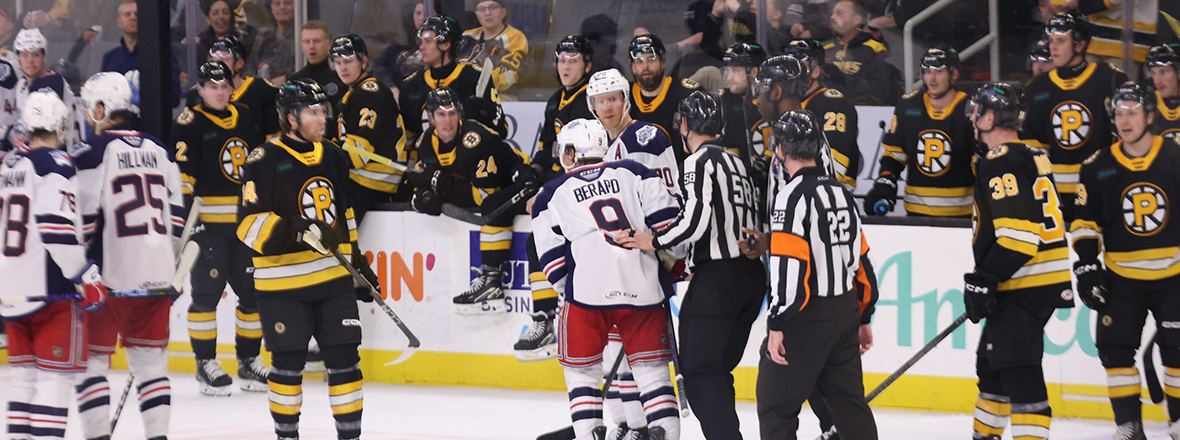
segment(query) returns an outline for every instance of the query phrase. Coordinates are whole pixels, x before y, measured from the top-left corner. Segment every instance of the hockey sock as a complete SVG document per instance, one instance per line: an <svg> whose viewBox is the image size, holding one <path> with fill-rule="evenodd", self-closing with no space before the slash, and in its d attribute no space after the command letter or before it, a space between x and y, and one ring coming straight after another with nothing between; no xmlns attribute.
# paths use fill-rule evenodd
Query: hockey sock
<svg viewBox="0 0 1180 440"><path fill-rule="evenodd" d="M661 427L665 432L665 440L679 440L680 426L680 418L678 404L666 359L662 361L653 361L638 363L631 366L640 390L640 397L646 417L648 428Z"/></svg>
<svg viewBox="0 0 1180 440"><path fill-rule="evenodd" d="M13 379L7 392L8 405L7 412L7 432L10 439L31 439L31 432L29 408L35 389L36 369L30 364L30 366L13 368Z"/></svg>
<svg viewBox="0 0 1180 440"><path fill-rule="evenodd" d="M187 317L189 334L192 347L195 356L198 360L207 359L214 359L216 356L216 344L217 334L216 313L215 309L211 310L193 304L189 309Z"/></svg>
<svg viewBox="0 0 1180 440"><path fill-rule="evenodd" d="M163 348L147 347L127 347L126 353L131 372L134 376L139 399L139 405L144 427L145 437L150 438L167 435L170 421L171 397L170 381L166 375L167 363L167 356Z"/></svg>
<svg viewBox="0 0 1180 440"><path fill-rule="evenodd" d="M558 306L558 294L543 272L530 272L530 285L532 293L533 303L533 312L552 312L556 310Z"/></svg>
<svg viewBox="0 0 1180 440"><path fill-rule="evenodd" d="M577 368L571 367L564 367L564 373L570 404L571 417L576 439L593 438L592 433L595 428L603 425L603 408L599 372L601 367L598 363L589 366Z"/></svg>
<svg viewBox="0 0 1180 440"><path fill-rule="evenodd" d="M498 269L502 267L504 263L508 261L512 240L512 225L504 227L486 225L481 227L480 234L480 246L482 265Z"/></svg>
<svg viewBox="0 0 1180 440"><path fill-rule="evenodd" d="M36 371L35 391L28 408L30 421L30 431L34 439L45 439L64 438L66 429L69 403L72 395L72 384L75 374L68 373L45 371Z"/></svg>
<svg viewBox="0 0 1180 440"><path fill-rule="evenodd" d="M1052 412L1048 400L1034 403L1011 403L1011 412L1012 434L1014 440L1048 439Z"/></svg>
<svg viewBox="0 0 1180 440"><path fill-rule="evenodd" d="M260 352L261 341L263 334L259 314L256 310L239 307L236 311L236 334L235 339L237 356L239 359L257 357Z"/></svg>
<svg viewBox="0 0 1180 440"><path fill-rule="evenodd" d="M974 431L973 438L980 439L994 437L998 438L1002 435L1009 421L1010 411L1010 399L1006 396L980 392L977 401L974 413Z"/></svg>
<svg viewBox="0 0 1180 440"><path fill-rule="evenodd" d="M1141 390L1140 371L1136 368L1107 368L1106 370L1109 396L1116 424L1120 424L1128 422L1141 421L1142 404L1140 400Z"/></svg>
<svg viewBox="0 0 1180 440"><path fill-rule="evenodd" d="M110 434L110 392L109 381L105 376L109 371L109 355L91 353L89 356L87 370L84 374L78 375L75 385L75 393L83 437L88 439L101 437Z"/></svg>
<svg viewBox="0 0 1180 440"><path fill-rule="evenodd" d="M620 364L615 377L605 397L605 407L615 425L626 423L629 428L636 429L646 427L647 422L639 396L639 390L632 372L626 358ZM612 332L609 336L607 346L603 354L604 382L610 368L614 366L615 359L622 347L622 343L618 335Z"/></svg>
<svg viewBox="0 0 1180 440"><path fill-rule="evenodd" d="M298 438L298 427L302 402L302 371L306 354L302 351L275 353L272 359L273 363L268 376L270 410L275 423L275 432L278 438Z"/></svg>
<svg viewBox="0 0 1180 440"><path fill-rule="evenodd" d="M361 424L363 404L362 373L358 365L354 364L350 367L342 369L328 368L329 398L339 439L343 440L359 438L361 433Z"/></svg>

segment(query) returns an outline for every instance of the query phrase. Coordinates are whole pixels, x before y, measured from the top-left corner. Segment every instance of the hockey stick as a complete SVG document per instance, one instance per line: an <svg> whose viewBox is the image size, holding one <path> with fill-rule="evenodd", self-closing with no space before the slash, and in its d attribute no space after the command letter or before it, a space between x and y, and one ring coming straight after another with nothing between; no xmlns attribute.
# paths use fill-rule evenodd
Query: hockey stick
<svg viewBox="0 0 1180 440"><path fill-rule="evenodd" d="M1144 378L1148 389L1149 395L1153 403L1161 403L1164 399L1164 394L1159 381L1159 377L1157 374L1154 361L1154 348L1156 344L1158 336L1158 331L1157 329L1148 343L1143 352L1142 362L1144 369Z"/></svg>
<svg viewBox="0 0 1180 440"><path fill-rule="evenodd" d="M396 359L383 365L388 366L404 362L414 355L420 345L420 341L408 327L380 296L376 288L349 263L337 249L325 249L312 234L303 234L303 241L318 251L327 250L335 257L339 264L346 268L355 281L368 289L369 293L382 310L390 317L408 339L408 348L401 353Z"/></svg>
<svg viewBox="0 0 1180 440"><path fill-rule="evenodd" d="M886 121L880 120L878 126L881 131L875 153L876 160L870 165L869 178L876 179L875 172L879 166L880 157L883 149L883 139L886 133Z"/></svg>
<svg viewBox="0 0 1180 440"><path fill-rule="evenodd" d="M930 341L882 382L866 396L866 403L870 402L899 378L923 357L965 322L967 321L967 314L964 313ZM837 427L834 426L830 429L815 439L820 440L829 438L837 432Z"/></svg>
<svg viewBox="0 0 1180 440"><path fill-rule="evenodd" d="M178 247L175 251L178 258L187 246L187 244L195 227L196 221L198 220L200 211L203 206L203 199L199 197L195 197L192 205L189 210L182 232L180 239L177 243Z"/></svg>
<svg viewBox="0 0 1180 440"><path fill-rule="evenodd" d="M419 173L418 170L396 162L391 159L363 149L355 146L351 143L342 147L345 152L354 153L360 156L368 159L391 167L397 169L405 174L415 173ZM442 213L448 217L478 226L483 226L485 223L482 217L449 203L443 203L441 209Z"/></svg>
<svg viewBox="0 0 1180 440"><path fill-rule="evenodd" d="M183 284L184 278L191 271L199 252L199 247L194 242L183 249L176 272L170 284L163 287L140 289L118 290L108 290L108 298L151 298L176 296ZM57 295L21 296L0 298L0 305L11 305L35 302L46 302L64 300L71 300L75 301L83 299L81 294L65 294Z"/></svg>
<svg viewBox="0 0 1180 440"><path fill-rule="evenodd" d="M484 57L481 66L481 73L476 85L474 96L482 98L485 94L490 81L491 71L494 69L489 57Z"/></svg>
<svg viewBox="0 0 1180 440"><path fill-rule="evenodd" d="M677 340L675 334L675 330L672 318L671 305L670 300L665 302L667 327L670 344L672 360L672 365L675 383L678 391L678 398L681 418L686 418L690 414L683 375L682 375L679 361Z"/></svg>
<svg viewBox="0 0 1180 440"><path fill-rule="evenodd" d="M528 185L516 194L512 196L509 200L486 216L487 219L491 219L496 218L504 213L520 202L528 199L539 192L539 187L531 185Z"/></svg>
<svg viewBox="0 0 1180 440"><path fill-rule="evenodd" d="M619 352L600 390L604 399L608 392L612 383L616 377L622 361L626 356L625 347L620 347ZM565 428L540 435L536 440L576 440L576 434L572 425Z"/></svg>

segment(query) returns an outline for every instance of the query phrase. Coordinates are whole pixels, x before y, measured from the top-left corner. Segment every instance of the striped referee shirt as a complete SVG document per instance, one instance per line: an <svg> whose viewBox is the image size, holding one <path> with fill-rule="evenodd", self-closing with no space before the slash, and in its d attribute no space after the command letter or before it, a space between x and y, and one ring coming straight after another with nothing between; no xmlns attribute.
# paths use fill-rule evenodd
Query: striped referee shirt
<svg viewBox="0 0 1180 440"><path fill-rule="evenodd" d="M784 322L806 308L810 299L815 296L832 296L850 293L858 294L862 311L867 309L870 316L875 299L875 278L867 254L868 250L853 196L836 180L830 177L819 167L808 167L800 170L788 181L775 198L771 216L770 273L771 291L768 326L771 330L781 330Z"/></svg>
<svg viewBox="0 0 1180 440"><path fill-rule="evenodd" d="M690 260L693 265L709 261L743 257L736 242L745 236L741 228L758 229L757 216L757 202L753 182L741 157L725 149L718 143L711 141L704 143L684 161L682 183L685 205L680 215L671 226L657 233L653 240L653 246L657 249L668 249L684 243L692 244Z"/></svg>

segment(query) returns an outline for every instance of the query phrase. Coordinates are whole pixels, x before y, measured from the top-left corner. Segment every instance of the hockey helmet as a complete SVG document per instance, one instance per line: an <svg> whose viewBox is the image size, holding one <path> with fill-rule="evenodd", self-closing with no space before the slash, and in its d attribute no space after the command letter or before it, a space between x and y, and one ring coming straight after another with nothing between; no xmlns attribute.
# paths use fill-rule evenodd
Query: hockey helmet
<svg viewBox="0 0 1180 440"><path fill-rule="evenodd" d="M434 34L431 38L438 43L458 43L462 37L462 29L455 19L446 15L436 15L427 18L418 31L418 39L425 39L426 32L433 32Z"/></svg>
<svg viewBox="0 0 1180 440"><path fill-rule="evenodd" d="M40 50L43 54L47 46L47 40L38 28L32 28L30 29L23 29L18 32L13 42L14 49L18 52Z"/></svg>
<svg viewBox="0 0 1180 440"><path fill-rule="evenodd" d="M1030 47L1029 58L1030 63L1033 62L1044 62L1051 61L1051 57L1047 39L1041 38Z"/></svg>
<svg viewBox="0 0 1180 440"><path fill-rule="evenodd" d="M462 115L463 111L463 107L461 99L448 87L440 87L433 90L428 94L426 99L425 108L429 117L433 117L435 111L440 108L446 108L450 107L455 109L458 114Z"/></svg>
<svg viewBox="0 0 1180 440"><path fill-rule="evenodd" d="M1180 70L1180 55L1177 54L1180 50L1180 46L1175 42L1170 44L1163 44L1151 47L1146 57L1147 68L1166 66L1170 66L1176 69Z"/></svg>
<svg viewBox="0 0 1180 440"><path fill-rule="evenodd" d="M552 148L556 159L560 164L562 155L572 148L575 153L575 161L587 159L603 159L609 146L607 131L599 121L586 119L575 119L564 126L557 135L556 148Z"/></svg>
<svg viewBox="0 0 1180 440"><path fill-rule="evenodd" d="M796 57L785 55L779 55L766 60L760 67L752 89L753 96L757 98L763 93L770 90L776 82L782 83L785 96L801 98L806 92L810 85L810 68Z"/></svg>
<svg viewBox="0 0 1180 440"><path fill-rule="evenodd" d="M721 135L724 129L725 122L723 105L718 97L712 93L696 90L680 102L673 118L673 126L675 131L679 133L682 118L684 118L689 131L704 135Z"/></svg>
<svg viewBox="0 0 1180 440"><path fill-rule="evenodd" d="M940 70L948 68L958 70L960 66L960 58L957 51L947 45L946 47L932 47L927 50L920 64L920 68L924 71L929 69Z"/></svg>
<svg viewBox="0 0 1180 440"><path fill-rule="evenodd" d="M348 34L334 39L330 52L332 58L342 57L343 58L357 56L359 60L368 58L368 51L367 46L362 37L356 34Z"/></svg>
<svg viewBox="0 0 1180 440"><path fill-rule="evenodd" d="M739 42L727 48L722 57L725 66L753 68L757 67L763 63L768 56L762 46L755 42Z"/></svg>
<svg viewBox="0 0 1180 440"><path fill-rule="evenodd" d="M1069 13L1058 13L1052 17L1046 25L1045 29L1046 35L1058 33L1069 33L1075 43L1084 41L1089 43L1091 36L1091 32L1088 23L1082 18Z"/></svg>
<svg viewBox="0 0 1180 440"><path fill-rule="evenodd" d="M820 159L825 144L825 140L822 130L811 112L807 110L794 110L783 113L777 120L772 123L771 142L772 150L777 158L782 162L787 157L793 157L803 159Z"/></svg>
<svg viewBox="0 0 1180 440"><path fill-rule="evenodd" d="M64 141L64 134L66 127L69 110L59 97L53 92L32 92L25 101L24 107L21 109L19 122L29 134L39 131L49 131L55 133L60 141Z"/></svg>
<svg viewBox="0 0 1180 440"><path fill-rule="evenodd" d="M286 81L279 89L276 99L276 107L282 129L287 132L290 128L286 115L295 115L297 123L301 109L319 105L323 107L326 117L330 119L332 117L328 97L320 86L314 80L303 78Z"/></svg>
<svg viewBox="0 0 1180 440"><path fill-rule="evenodd" d="M592 113L597 117L597 113L594 109L594 104L593 97L608 93L617 92L622 93L624 104L623 114L628 114L630 106L630 84L624 76L616 69L611 69L595 72L590 78L587 89L587 102Z"/></svg>
<svg viewBox="0 0 1180 440"><path fill-rule="evenodd" d="M233 75L227 65L220 61L208 61L200 66L198 70L198 84L202 86L211 81L216 82L227 82L232 84Z"/></svg>
<svg viewBox="0 0 1180 440"><path fill-rule="evenodd" d="M1004 127L1019 130L1023 122L1027 108L1027 104L1023 95L1023 91L1020 87L1000 82L990 82L983 85L973 94L966 107L966 115L969 119L981 117L989 110L995 113L994 127Z"/></svg>
<svg viewBox="0 0 1180 440"><path fill-rule="evenodd" d="M659 37L653 34L638 35L631 40L628 51L630 61L633 62L642 55L647 54L655 54L660 61L664 60L666 50L664 45Z"/></svg>
<svg viewBox="0 0 1180 440"><path fill-rule="evenodd" d="M212 44L209 50L209 55L211 56L216 53L221 52L227 52L231 54L235 60L244 60L249 56L248 49L235 35L229 35L219 39Z"/></svg>
<svg viewBox="0 0 1180 440"><path fill-rule="evenodd" d="M138 109L133 103L133 92L130 82L124 75L113 72L101 72L94 75L85 82L80 91L82 101L86 110L90 112L100 104L104 106L105 112L99 119L105 121L114 111L130 111L138 114Z"/></svg>
<svg viewBox="0 0 1180 440"><path fill-rule="evenodd" d="M572 53L580 54L583 58L584 62L588 64L592 62L593 56L593 47L587 39L579 35L568 35L558 42L554 53L555 57L559 57L563 54Z"/></svg>
<svg viewBox="0 0 1180 440"><path fill-rule="evenodd" d="M1120 103L1127 102L1135 102L1130 107L1142 106L1145 114L1151 114L1155 112L1156 106L1154 89L1139 83L1130 81L1120 86L1114 91L1110 100L1108 111L1113 121L1116 109L1121 106L1128 107L1127 105L1120 105Z"/></svg>
<svg viewBox="0 0 1180 440"><path fill-rule="evenodd" d="M790 41L784 55L793 55L805 57L810 62L813 69L822 66L825 62L826 55L822 43L815 39L795 39Z"/></svg>

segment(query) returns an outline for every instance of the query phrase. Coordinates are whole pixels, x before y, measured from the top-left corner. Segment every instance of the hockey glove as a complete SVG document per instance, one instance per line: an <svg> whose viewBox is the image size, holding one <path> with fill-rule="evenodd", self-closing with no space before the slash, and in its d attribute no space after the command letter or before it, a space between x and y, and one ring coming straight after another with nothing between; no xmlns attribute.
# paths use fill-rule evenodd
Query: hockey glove
<svg viewBox="0 0 1180 440"><path fill-rule="evenodd" d="M411 200L411 205L415 211L432 216L437 216L441 214L442 200L433 190L426 189L415 192Z"/></svg>
<svg viewBox="0 0 1180 440"><path fill-rule="evenodd" d="M973 323L977 323L995 313L998 306L996 292L999 281L995 276L982 272L978 271L964 274L964 301L968 317Z"/></svg>
<svg viewBox="0 0 1180 440"><path fill-rule="evenodd" d="M431 186L431 182L434 172L440 169L438 165L431 163L421 162L415 166L414 171L406 174L406 176L416 189L429 189Z"/></svg>
<svg viewBox="0 0 1180 440"><path fill-rule="evenodd" d="M451 173L443 170L436 170L431 176L430 184L429 188L437 195L441 198L444 199L449 196L451 188Z"/></svg>
<svg viewBox="0 0 1180 440"><path fill-rule="evenodd" d="M474 120L494 130L498 130L503 116L501 107L490 99L473 96L466 100L463 107L465 118ZM503 133L497 133L503 136Z"/></svg>
<svg viewBox="0 0 1180 440"><path fill-rule="evenodd" d="M315 219L307 219L299 217L291 220L293 229L296 233L296 239L299 243L303 243L310 249L324 255L330 254L332 249L337 249L341 242L337 233L333 227L325 222Z"/></svg>
<svg viewBox="0 0 1180 440"><path fill-rule="evenodd" d="M870 215L884 215L893 209L897 198L897 187L896 180L889 176L883 175L877 178L873 186L864 199L864 211Z"/></svg>
<svg viewBox="0 0 1180 440"><path fill-rule="evenodd" d="M1106 271L1097 261L1087 263L1079 261L1074 264L1073 270L1077 280L1078 291L1078 295L1086 306L1096 311L1101 312L1106 308L1107 302L1106 298L1108 293Z"/></svg>
<svg viewBox="0 0 1180 440"><path fill-rule="evenodd" d="M102 309L108 296L108 289L103 285L98 266L92 260L85 269L76 277L72 280L75 285L80 297L77 301L77 306L82 309L91 312L96 312Z"/></svg>

